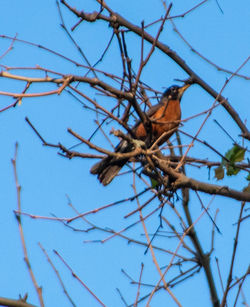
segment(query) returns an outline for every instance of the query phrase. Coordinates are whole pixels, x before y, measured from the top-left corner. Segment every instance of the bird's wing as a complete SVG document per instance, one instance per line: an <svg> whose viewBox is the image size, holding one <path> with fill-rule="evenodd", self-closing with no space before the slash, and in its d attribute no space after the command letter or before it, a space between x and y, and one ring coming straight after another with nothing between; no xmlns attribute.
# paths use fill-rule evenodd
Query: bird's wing
<svg viewBox="0 0 250 307"><path fill-rule="evenodd" d="M94 165L93 166L90 171L93 174L97 174L100 181L105 185L109 184L112 180L118 173L123 166L125 165L128 160L128 158L127 158L123 160L118 160L118 162L115 158L111 157L106 157ZM115 148L115 152L119 152L124 153L131 151L133 149L133 145L128 143L126 140L122 140ZM146 113L148 117L152 117L157 111L158 109L164 105L162 101L159 104L155 105L149 109ZM134 130L141 122L142 121L138 121L133 128Z"/></svg>
<svg viewBox="0 0 250 307"><path fill-rule="evenodd" d="M164 104L161 100L159 104L158 102L158 104L151 107L146 113L146 115L150 118L156 113L158 109L162 107ZM132 130L136 129L141 122L141 120L138 120L134 126L133 126Z"/></svg>
<svg viewBox="0 0 250 307"><path fill-rule="evenodd" d="M153 116L157 111L157 110L163 106L164 104L162 101L156 105L152 106L146 113L146 114L149 118Z"/></svg>

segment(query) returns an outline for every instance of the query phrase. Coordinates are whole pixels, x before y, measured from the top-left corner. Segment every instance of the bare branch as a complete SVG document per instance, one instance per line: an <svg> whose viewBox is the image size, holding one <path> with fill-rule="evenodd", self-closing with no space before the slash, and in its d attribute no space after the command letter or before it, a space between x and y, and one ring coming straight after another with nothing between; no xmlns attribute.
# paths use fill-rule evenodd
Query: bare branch
<svg viewBox="0 0 250 307"><path fill-rule="evenodd" d="M249 140L250 140L250 133L246 126L240 118L238 114L226 99L212 88L212 87L199 77L186 63L180 56L167 45L157 41L156 43L156 47L171 58L173 60L189 75L193 82L198 84L213 97L218 100L227 111L237 124L242 132L242 136ZM72 7L65 1L61 0L61 2L65 5L77 16L87 21L92 22L100 19L110 23L115 22L131 31L139 36L143 36L145 40L154 45L155 40L156 39L144 30L142 31L141 27L136 26L127 20L117 13L113 12L105 3L104 7L110 12L110 16L106 16L102 14L95 14L95 19L90 18L90 15L86 14L82 11L78 11L78 10ZM245 62L249 61L250 57L248 57ZM97 1L100 2L100 0Z"/></svg>
<svg viewBox="0 0 250 307"><path fill-rule="evenodd" d="M42 288L38 286L35 276L33 272L31 264L28 255L28 253L25 241L23 229L21 221L21 217L20 215L16 215L17 220L19 229L24 256L24 259L26 264L33 284L37 293L40 304L41 307L44 307L44 305L42 293ZM17 194L17 204L18 209L19 213L21 210L21 186L19 185L16 165L17 157L18 144L16 142L15 154L14 158L11 160L12 162L14 173L16 186Z"/></svg>
<svg viewBox="0 0 250 307"><path fill-rule="evenodd" d="M219 195L224 196L238 200L243 201L249 202L250 200L250 193L237 191L226 186L221 186L202 182L188 177L181 173L177 172L168 166L166 161L160 159L153 155L152 158L157 164L162 171L171 176L174 180L174 188L177 189L186 187L187 188L191 188L192 190L199 191L214 195Z"/></svg>
<svg viewBox="0 0 250 307"><path fill-rule="evenodd" d="M5 298L4 297L0 297L0 304L1 306L14 307L37 307L34 305L30 304L25 301L21 299L17 300Z"/></svg>
<svg viewBox="0 0 250 307"><path fill-rule="evenodd" d="M90 289L77 275L72 269L69 265L59 253L55 250L54 251L54 252L58 257L71 273L74 278L76 278L77 281L90 293L93 297L101 306L106 307L102 301L93 293Z"/></svg>
<svg viewBox="0 0 250 307"><path fill-rule="evenodd" d="M240 213L237 226L236 235L234 241L233 251L232 255L230 268L228 276L227 284L225 289L220 307L224 307L226 305L227 301L228 291L229 293L231 283L232 281L232 275L235 262L235 258L238 244L239 232L241 224L241 220L243 212L244 206L245 206L245 202L243 201L241 205Z"/></svg>

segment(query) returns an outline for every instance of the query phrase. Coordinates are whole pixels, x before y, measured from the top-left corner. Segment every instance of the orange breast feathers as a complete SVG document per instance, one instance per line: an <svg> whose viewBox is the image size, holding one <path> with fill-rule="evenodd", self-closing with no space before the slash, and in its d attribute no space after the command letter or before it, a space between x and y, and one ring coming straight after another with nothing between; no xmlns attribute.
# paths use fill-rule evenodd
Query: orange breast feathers
<svg viewBox="0 0 250 307"><path fill-rule="evenodd" d="M160 106L157 110L150 118L152 121L152 140L153 142L157 140L164 132L169 132L164 139L160 142L157 144L159 145L163 144L174 132L174 128L178 127L181 116L180 102L177 100L170 100L165 104ZM140 139L145 140L147 134L143 124L141 123L140 123L137 128L135 132L135 134L136 138Z"/></svg>

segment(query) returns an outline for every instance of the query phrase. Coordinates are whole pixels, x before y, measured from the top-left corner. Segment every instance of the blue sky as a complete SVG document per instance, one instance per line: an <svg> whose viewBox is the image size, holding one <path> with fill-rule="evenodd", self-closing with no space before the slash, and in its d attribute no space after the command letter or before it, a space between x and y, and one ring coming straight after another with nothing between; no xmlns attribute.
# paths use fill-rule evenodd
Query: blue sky
<svg viewBox="0 0 250 307"><path fill-rule="evenodd" d="M67 147L78 142L67 133L68 126L87 139L95 128L93 113L88 110L66 93L40 98L23 99L21 105L0 114L1 120L0 199L1 209L0 237L2 249L0 256L1 279L0 284L0 296L15 298L28 292L28 302L38 305L37 297L24 262L17 223L13 212L17 207L16 192L11 159L14 155L15 143L19 143L17 167L21 191L22 211L42 216L70 217L75 215L68 205L67 194L78 211L84 212L132 195L132 175L119 177L108 187L102 187L94 176L89 175L89 170L94 161L78 159L67 160L58 155L56 149L44 147L25 121L26 115L46 140L52 143L62 142ZM23 227L32 267L42 288L46 306L71 306L65 296L52 269L38 246L38 241L44 246L61 274L67 289L77 306L100 306L73 278L70 273L53 253L53 249L58 250L79 276L108 307L123 306L115 288L120 289L128 303L133 303L138 288L129 284L129 280L121 272L121 268L138 281L141 261L146 265L143 275L145 284L157 282L159 278L149 253L144 255L145 249L118 238L113 239L104 244L93 243L85 244L83 240L96 240L106 238L106 234L96 231L91 233L73 232L60 223L23 217ZM184 18L176 19L175 23L181 33L196 50L221 67L234 71L248 58L250 46L250 3L246 0L238 1L219 1L222 12L215 1L210 1ZM17 1L2 0L0 4L0 33L39 44L58 52L80 63L85 63L60 26L60 19L55 1ZM84 70L63 59L35 47L16 42L13 50L0 60L0 64L15 67L33 67L37 65L67 74L85 74ZM223 260L232 252L233 240L236 228L233 224L237 221L240 204L234 201L216 197L210 209L212 216L219 207L218 224L223 235L217 235L215 240L216 256L220 259L221 271L225 281L229 263ZM218 91L230 75L220 72L202 60L189 49L172 29L168 21L160 39L178 53L201 77ZM174 82L174 78L183 79L188 76L171 60L156 50L142 74L142 80L160 92ZM74 37L92 64L99 59L112 32L102 21L95 25L84 23L74 32ZM217 119L233 138L240 142L238 128L223 108L217 108L199 135L223 154L232 146L232 142L212 120ZM147 24L165 14L161 1L128 1L114 0L106 2L115 10L139 26L142 19ZM185 282L185 294L182 287L176 287L172 290L185 306L210 306L205 277L201 274ZM135 202L128 202L89 217L90 221L99 226L119 230L136 221L138 216L131 217L129 221L122 218L137 207ZM249 100L250 92L249 81L234 76L223 92L244 121L249 118ZM182 101L182 117L187 118L209 108L215 100L195 84L185 94ZM235 263L238 278L247 269L250 251L246 234L249 228L246 221L242 226L238 253L240 261ZM120 61L116 43L114 41L104 61L97 67L117 74L121 73ZM134 35L127 35L128 50L133 66L137 71L140 58L140 40ZM198 232L205 249L210 249L210 230L212 225L205 215L197 225ZM1 91L21 92L25 84L16 81L0 78ZM219 161L218 156L196 143L189 155ZM193 7L199 1L173 1L172 15L178 15ZM240 190L246 185L243 173L235 178L227 178L221 183ZM152 306L175 306L169 296L160 291L152 302ZM185 123L182 129L194 135L205 117L199 117ZM100 103L106 105L115 102L96 94L86 84L80 88ZM96 9L95 1L70 1L72 6L89 11ZM208 171L192 169L188 175L201 180L208 180ZM201 212L197 198L192 193L191 198L193 218L197 218ZM62 7L64 19L69 29L78 20ZM142 240L143 228L139 225L125 233ZM160 222L157 214L148 221L149 232L154 232ZM53 90L53 85L32 85L30 92ZM110 150L110 145L99 134L92 141ZM171 250L177 246L176 240L156 240ZM0 38L0 55L7 51L10 41ZM13 102L12 98L1 96L0 109ZM164 254L158 254L159 262L164 266L170 258ZM249 61L240 72L249 77L250 66ZM37 76L37 72L15 70L19 74ZM84 229L88 226L77 220L72 226ZM249 280L243 290L249 301ZM85 153L90 151L84 144L76 149ZM201 194L206 206L212 197ZM145 214L150 212L156 207L157 202L145 210ZM150 33L155 34L158 28L153 26ZM198 281L201 289L199 294L196 290ZM211 171L211 182L216 182ZM167 208L165 213L171 215L171 211ZM108 133L113 125L105 128ZM138 182L138 190L144 188ZM150 195L142 197L145 202ZM183 138L184 143L190 140ZM149 49L146 43L145 51Z"/></svg>

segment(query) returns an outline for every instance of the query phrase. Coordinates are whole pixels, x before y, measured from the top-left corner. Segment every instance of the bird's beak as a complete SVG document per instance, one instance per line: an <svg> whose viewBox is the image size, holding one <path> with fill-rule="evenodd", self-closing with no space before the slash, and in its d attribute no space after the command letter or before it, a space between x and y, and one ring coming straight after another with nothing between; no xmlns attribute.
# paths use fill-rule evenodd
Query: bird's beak
<svg viewBox="0 0 250 307"><path fill-rule="evenodd" d="M192 84L187 84L185 85L179 89L179 98L181 98L186 89Z"/></svg>

